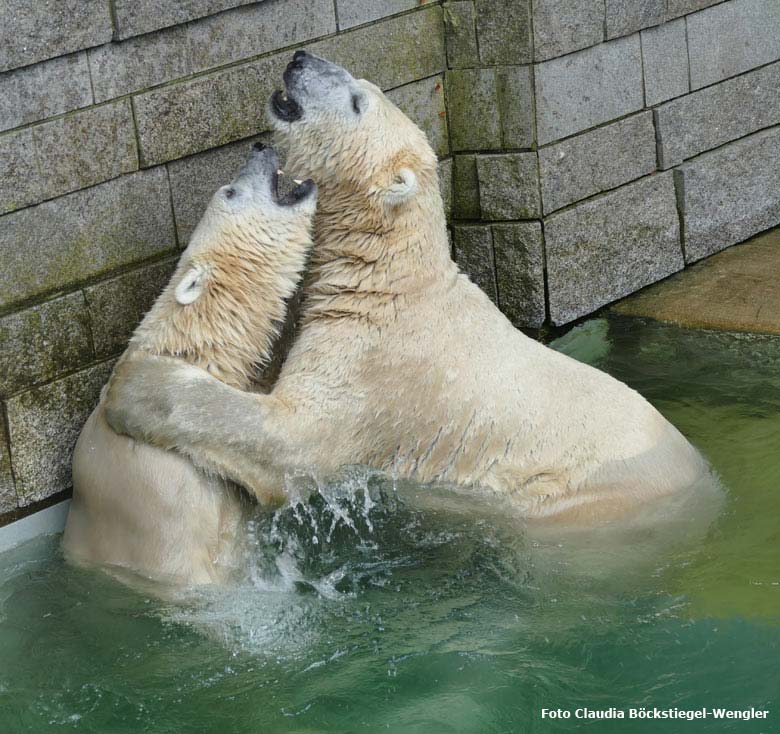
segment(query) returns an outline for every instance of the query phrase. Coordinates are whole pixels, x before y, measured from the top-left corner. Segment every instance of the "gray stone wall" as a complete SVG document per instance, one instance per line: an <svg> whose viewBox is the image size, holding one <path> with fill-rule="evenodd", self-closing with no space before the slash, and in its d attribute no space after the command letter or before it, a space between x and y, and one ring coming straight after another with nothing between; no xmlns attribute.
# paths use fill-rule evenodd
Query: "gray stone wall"
<svg viewBox="0 0 780 734"><path fill-rule="evenodd" d="M442 161L441 174L456 260L519 327L568 322L780 221L780 2L774 0L294 0L69 0L35 3L0 0L0 443L0 515L68 490L71 446L128 336L164 284L213 190L232 174L251 142L267 132L264 106L294 48L307 47L378 83L425 130Z"/></svg>

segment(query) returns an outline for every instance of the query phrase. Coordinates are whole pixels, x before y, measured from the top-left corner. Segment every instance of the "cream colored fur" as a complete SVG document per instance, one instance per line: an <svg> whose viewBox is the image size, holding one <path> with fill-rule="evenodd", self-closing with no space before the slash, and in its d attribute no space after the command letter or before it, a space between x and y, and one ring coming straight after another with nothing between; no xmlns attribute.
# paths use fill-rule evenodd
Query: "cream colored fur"
<svg viewBox="0 0 780 734"><path fill-rule="evenodd" d="M310 229L314 206L313 198L297 206L280 207L270 198L268 181L241 177L243 200L235 204L226 200L224 189L216 193L168 285L137 329L122 360L142 361L154 355L168 355L202 375L208 374L237 389L250 389L257 364L267 359L275 332L285 315L285 300L295 291L311 245ZM65 553L74 561L104 565L123 575L130 573L169 584L185 586L223 581L236 563L245 502L236 487L221 477L196 468L186 457L115 433L105 421L105 405L102 400L85 425L76 446L73 463L74 493L64 538ZM278 162L271 151L274 172Z"/></svg>
<svg viewBox="0 0 780 734"><path fill-rule="evenodd" d="M515 329L481 290L460 272L450 257L435 156L422 132L369 82L348 79L345 99L333 93L302 98L303 120L276 124L289 149L288 170L316 179L320 190L311 276L306 280L303 325L271 395L253 395L228 387L179 362L126 359L117 371L109 388L109 419L116 428L166 448L176 446L198 464L240 483L261 498L282 497L283 477L291 469L329 473L344 464L366 464L409 479L485 486L512 496L527 516L599 522L652 499L685 491L708 475L708 468L695 449L641 396L613 378L543 346ZM365 106L358 117L348 110L349 93Z"/></svg>

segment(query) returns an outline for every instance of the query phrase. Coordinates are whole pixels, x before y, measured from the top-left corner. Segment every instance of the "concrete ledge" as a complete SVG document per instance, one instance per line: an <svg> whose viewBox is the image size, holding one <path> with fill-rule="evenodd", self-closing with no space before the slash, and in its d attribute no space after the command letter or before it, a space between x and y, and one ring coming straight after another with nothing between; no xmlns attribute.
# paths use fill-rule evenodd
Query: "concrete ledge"
<svg viewBox="0 0 780 734"><path fill-rule="evenodd" d="M773 229L740 245L735 246L673 276L663 282L649 287L615 305L612 310L623 315L645 317L689 327L753 333L780 334L780 280L776 277L780 267L780 229Z"/></svg>
<svg viewBox="0 0 780 734"><path fill-rule="evenodd" d="M66 500L57 504L0 528L0 554L38 536L63 532L71 500Z"/></svg>

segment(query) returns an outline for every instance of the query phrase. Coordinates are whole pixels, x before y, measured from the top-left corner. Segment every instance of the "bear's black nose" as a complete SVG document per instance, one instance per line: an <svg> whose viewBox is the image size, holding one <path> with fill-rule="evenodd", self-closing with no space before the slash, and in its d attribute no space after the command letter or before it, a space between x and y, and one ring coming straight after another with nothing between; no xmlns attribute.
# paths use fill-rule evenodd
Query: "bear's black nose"
<svg viewBox="0 0 780 734"><path fill-rule="evenodd" d="M293 62L297 62L302 61L308 56L307 52L304 50L299 50L297 51L296 51L293 57Z"/></svg>
<svg viewBox="0 0 780 734"><path fill-rule="evenodd" d="M261 151L265 150L268 146L264 143L260 141L258 141L253 144L252 149L255 151Z"/></svg>

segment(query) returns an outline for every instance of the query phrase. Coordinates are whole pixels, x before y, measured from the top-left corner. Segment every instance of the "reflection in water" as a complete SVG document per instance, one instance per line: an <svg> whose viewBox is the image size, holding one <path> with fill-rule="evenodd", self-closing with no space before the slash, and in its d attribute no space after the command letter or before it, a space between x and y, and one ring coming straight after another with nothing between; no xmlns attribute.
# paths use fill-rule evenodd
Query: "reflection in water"
<svg viewBox="0 0 780 734"><path fill-rule="evenodd" d="M689 331L633 320L595 321L571 332L555 346L612 373L645 394L710 460L726 488L726 500L710 527L703 508L674 508L666 522L578 533L522 524L502 498L444 487L424 489L353 467L337 480L318 484L306 476L290 478L291 505L273 515L258 513L246 527L250 559L245 577L234 588L196 592L173 603L129 590L103 574L64 565L54 539L41 539L11 552L0 561L0 731L163 732L353 731L444 732L576 731L583 722L540 720L540 708L658 706L780 709L776 659L780 650L780 565L778 523L780 512L780 340ZM662 731L754 731L742 723L685 722ZM659 732L658 722L600 722L592 731Z"/></svg>

